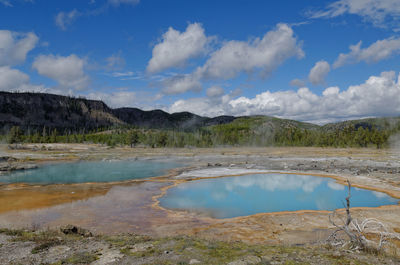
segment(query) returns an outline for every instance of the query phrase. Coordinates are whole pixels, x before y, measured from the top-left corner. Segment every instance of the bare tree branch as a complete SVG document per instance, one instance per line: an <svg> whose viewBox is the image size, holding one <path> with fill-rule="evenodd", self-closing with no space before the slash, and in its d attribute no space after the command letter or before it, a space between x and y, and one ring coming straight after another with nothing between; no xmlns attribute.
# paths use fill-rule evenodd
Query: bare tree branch
<svg viewBox="0 0 400 265"><path fill-rule="evenodd" d="M353 219L350 212L351 184L349 180L347 180L348 188L348 195L346 198L346 204L344 204L346 216L346 220L342 219L335 210L329 215L329 220L332 225L336 227L336 230L328 237L327 242L334 246L347 247L349 244L352 249L369 249L373 248L379 250L386 244L388 243L388 239L395 239L400 240L400 235L396 233L389 233L384 224L378 220L373 218L369 218L365 219L360 223L357 219ZM374 241L366 237L369 236L378 235L378 239ZM344 224L339 225L335 220L339 219ZM342 237L347 236L348 240Z"/></svg>

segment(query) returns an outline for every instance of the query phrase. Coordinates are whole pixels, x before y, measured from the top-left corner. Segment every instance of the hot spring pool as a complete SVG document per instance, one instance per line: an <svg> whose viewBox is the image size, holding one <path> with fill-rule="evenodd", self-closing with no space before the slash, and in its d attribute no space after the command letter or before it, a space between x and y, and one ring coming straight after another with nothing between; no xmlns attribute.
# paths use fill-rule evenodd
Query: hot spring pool
<svg viewBox="0 0 400 265"><path fill-rule="evenodd" d="M203 213L215 218L230 218L240 216L245 216L260 213L305 210L332 210L343 207L343 203L347 194L347 186L339 184L334 179L304 175L282 174L257 174L232 177L227 177L212 179L205 179L186 182L168 190L165 196L160 199L160 205L166 208L178 210L185 210ZM399 199L393 198L384 193L356 188L352 188L351 207L376 207L384 205L397 204Z"/></svg>
<svg viewBox="0 0 400 265"><path fill-rule="evenodd" d="M66 163L47 165L40 167L36 169L12 172L4 175L0 175L0 183L18 183L41 184L68 184L75 183L98 182L105 182L124 181L134 179L140 179L164 175L168 170L184 166L175 162L170 162L155 160L137 160L133 161L127 160L122 161L90 161Z"/></svg>

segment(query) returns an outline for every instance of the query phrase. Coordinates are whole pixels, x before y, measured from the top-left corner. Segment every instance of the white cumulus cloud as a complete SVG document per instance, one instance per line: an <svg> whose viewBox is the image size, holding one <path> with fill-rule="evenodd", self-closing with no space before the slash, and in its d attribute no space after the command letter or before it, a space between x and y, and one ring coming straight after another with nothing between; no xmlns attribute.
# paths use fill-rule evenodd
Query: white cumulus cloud
<svg viewBox="0 0 400 265"><path fill-rule="evenodd" d="M161 42L155 45L152 52L152 57L147 66L147 71L152 73L159 72L172 67L182 67L190 59L205 53L207 45L211 39L205 35L203 27L198 23L188 24L185 32L180 32L170 27L167 32L163 34Z"/></svg>
<svg viewBox="0 0 400 265"><path fill-rule="evenodd" d="M80 58L73 54L65 57L61 56L47 55L41 55L35 58L34 62L32 66L39 74L47 77L57 81L63 89L67 89L80 90L86 88L89 82L89 77L84 73L85 60Z"/></svg>
<svg viewBox="0 0 400 265"><path fill-rule="evenodd" d="M278 66L291 57L296 56L300 58L304 56L304 53L299 42L297 40L292 29L286 24L278 24L275 29L268 32L261 38L257 38L250 41L236 41L234 40L224 43L222 47L213 53L204 65L197 70L204 78L219 79L227 79L236 77L241 72L250 73L257 70L261 71L262 75L266 76L278 67Z"/></svg>
<svg viewBox="0 0 400 265"><path fill-rule="evenodd" d="M247 115L268 115L285 118L311 122L320 124L349 119L353 119L378 116L391 116L400 115L400 79L393 70L388 72L383 72L378 76L371 76L362 84L348 87L347 90L340 91L339 87L331 87L327 88L323 91L322 95L318 95L312 92L307 88L301 88L296 91L292 90L274 92L266 91L257 95L253 98L241 97L233 99L226 97L217 104L207 98L197 98L177 101L169 107L169 112L184 111L191 111L201 115L210 116L223 115L221 114L238 116Z"/></svg>
<svg viewBox="0 0 400 265"><path fill-rule="evenodd" d="M400 53L400 38L392 38L387 39L379 40L372 44L366 48L361 48L361 41L355 45L350 45L350 52L346 54L341 53L336 60L333 65L334 69L340 67L346 64L357 63L363 61L369 63L374 63L388 58L393 55Z"/></svg>
<svg viewBox="0 0 400 265"><path fill-rule="evenodd" d="M294 79L290 81L290 85L296 87L303 87L305 86L305 82L303 80L299 79Z"/></svg>
<svg viewBox="0 0 400 265"><path fill-rule="evenodd" d="M319 85L324 83L326 75L330 72L330 67L329 63L323 60L319 61L318 61L310 71L309 76L309 81L314 85Z"/></svg>
<svg viewBox="0 0 400 265"><path fill-rule="evenodd" d="M101 100L111 107L115 108L122 107L132 106L136 104L139 100L135 92L129 91L116 91L114 92L109 93L99 92L95 92L89 93L87 97L90 99L99 100Z"/></svg>
<svg viewBox="0 0 400 265"><path fill-rule="evenodd" d="M19 33L6 30L0 30L0 66L9 66L18 64L23 63L26 59L27 54L35 47L39 39L33 32L27 33Z"/></svg>
<svg viewBox="0 0 400 265"><path fill-rule="evenodd" d="M250 41L229 41L224 43L220 48L213 52L204 65L197 68L193 73L181 75L181 74L166 79L163 83L164 87L163 92L167 94L174 94L183 93L189 91L200 91L202 88L202 81L210 79L229 79L237 77L241 72L245 72L249 74L253 72L261 72L261 76L267 76L288 58L295 56L302 58L304 55L301 44L294 35L293 30L286 24L278 24L274 29L268 32L261 38L257 38Z"/></svg>
<svg viewBox="0 0 400 265"><path fill-rule="evenodd" d="M216 86L211 86L213 87L209 87L206 92L206 95L211 98L219 97L223 95L224 93L224 89L222 87Z"/></svg>
<svg viewBox="0 0 400 265"><path fill-rule="evenodd" d="M8 66L2 66L0 69L0 91L19 92L52 92L52 90L42 85L35 85L30 83L30 79L28 75L16 69L13 69Z"/></svg>
<svg viewBox="0 0 400 265"><path fill-rule="evenodd" d="M213 117L228 114L225 109L227 102L225 101L222 103L218 104L213 100L209 98L190 98L185 100L178 100L171 105L167 110L167 111L171 113L189 111L199 115Z"/></svg>
<svg viewBox="0 0 400 265"><path fill-rule="evenodd" d="M162 82L163 86L163 88L162 92L165 94L178 94L190 91L197 91L197 92L202 90L202 85L199 79L196 75L190 74L184 74L180 75L176 75L172 77L166 79Z"/></svg>
<svg viewBox="0 0 400 265"><path fill-rule="evenodd" d="M4 67L0 67L0 91L15 91L19 90L22 86L28 83L30 79L28 75L20 71L15 69L11 69L11 68L7 66L2 66Z"/></svg>

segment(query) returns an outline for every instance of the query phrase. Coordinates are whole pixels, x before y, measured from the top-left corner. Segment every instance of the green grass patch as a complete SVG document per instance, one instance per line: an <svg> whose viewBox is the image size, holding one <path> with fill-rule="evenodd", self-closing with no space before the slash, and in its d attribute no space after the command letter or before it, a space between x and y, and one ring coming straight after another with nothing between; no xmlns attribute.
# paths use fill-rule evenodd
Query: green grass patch
<svg viewBox="0 0 400 265"><path fill-rule="evenodd" d="M34 242L35 246L32 250L32 254L46 255L49 248L58 245L76 246L77 241L81 247L65 259L64 255L55 265L72 264L89 264L99 258L98 252L85 251L87 245L94 241L108 244L112 247L119 249L124 256L125 262L134 263L138 260L144 264L187 264L192 259L197 259L203 264L226 264L233 261L238 261L256 257L260 259L259 265L274 262L281 264L314 264L318 262L325 264L366 264L370 263L383 264L389 259L398 262L398 257L389 257L383 253L365 252L351 253L326 246L287 246L283 245L273 246L259 244L251 245L239 242L229 242L203 239L187 236L155 238L130 234L115 236L99 236L88 238L72 235L65 235L57 231L48 231L36 232L25 230L0 229L0 233L12 236L12 241L27 241Z"/></svg>
<svg viewBox="0 0 400 265"><path fill-rule="evenodd" d="M15 229L17 230L12 229L2 228L0 228L0 233L3 234L10 236L22 236L22 234L26 232L25 230Z"/></svg>
<svg viewBox="0 0 400 265"><path fill-rule="evenodd" d="M38 245L34 247L31 251L32 254L37 254L43 251L47 250L51 247L59 245L63 242L57 239L50 239L42 242Z"/></svg>
<svg viewBox="0 0 400 265"><path fill-rule="evenodd" d="M0 229L0 233L2 233L13 237L12 241L16 242L20 241L24 242L28 241L33 242L37 245L31 250L31 254L37 254L46 250L53 246L59 245L65 242L66 237L56 231L49 230L45 231L35 231L37 232L27 230L17 229L19 230L5 229ZM71 238L73 237L68 237Z"/></svg>
<svg viewBox="0 0 400 265"><path fill-rule="evenodd" d="M81 253L77 253L63 260L60 264L89 264L97 260L98 259L98 255L94 253L86 252L79 252Z"/></svg>
<svg viewBox="0 0 400 265"><path fill-rule="evenodd" d="M147 242L152 240L150 237L146 236L137 235L131 234L127 234L129 235L115 236L105 236L103 237L105 241L109 243L113 246L118 247L122 247L135 244Z"/></svg>

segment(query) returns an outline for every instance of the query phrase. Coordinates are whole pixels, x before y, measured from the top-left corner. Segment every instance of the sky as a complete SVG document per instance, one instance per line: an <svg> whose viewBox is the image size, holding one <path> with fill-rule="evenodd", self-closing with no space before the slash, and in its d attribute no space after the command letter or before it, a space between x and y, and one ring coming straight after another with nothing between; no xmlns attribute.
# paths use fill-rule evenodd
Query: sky
<svg viewBox="0 0 400 265"><path fill-rule="evenodd" d="M147 110L161 109L170 113L188 111L204 116L235 115L267 115L321 124L351 119L400 115L400 0L336 0L331 1L295 0L266 1L262 0L60 0L0 0L0 91L23 92L30 91L74 96L102 100L111 107L135 107Z"/></svg>

